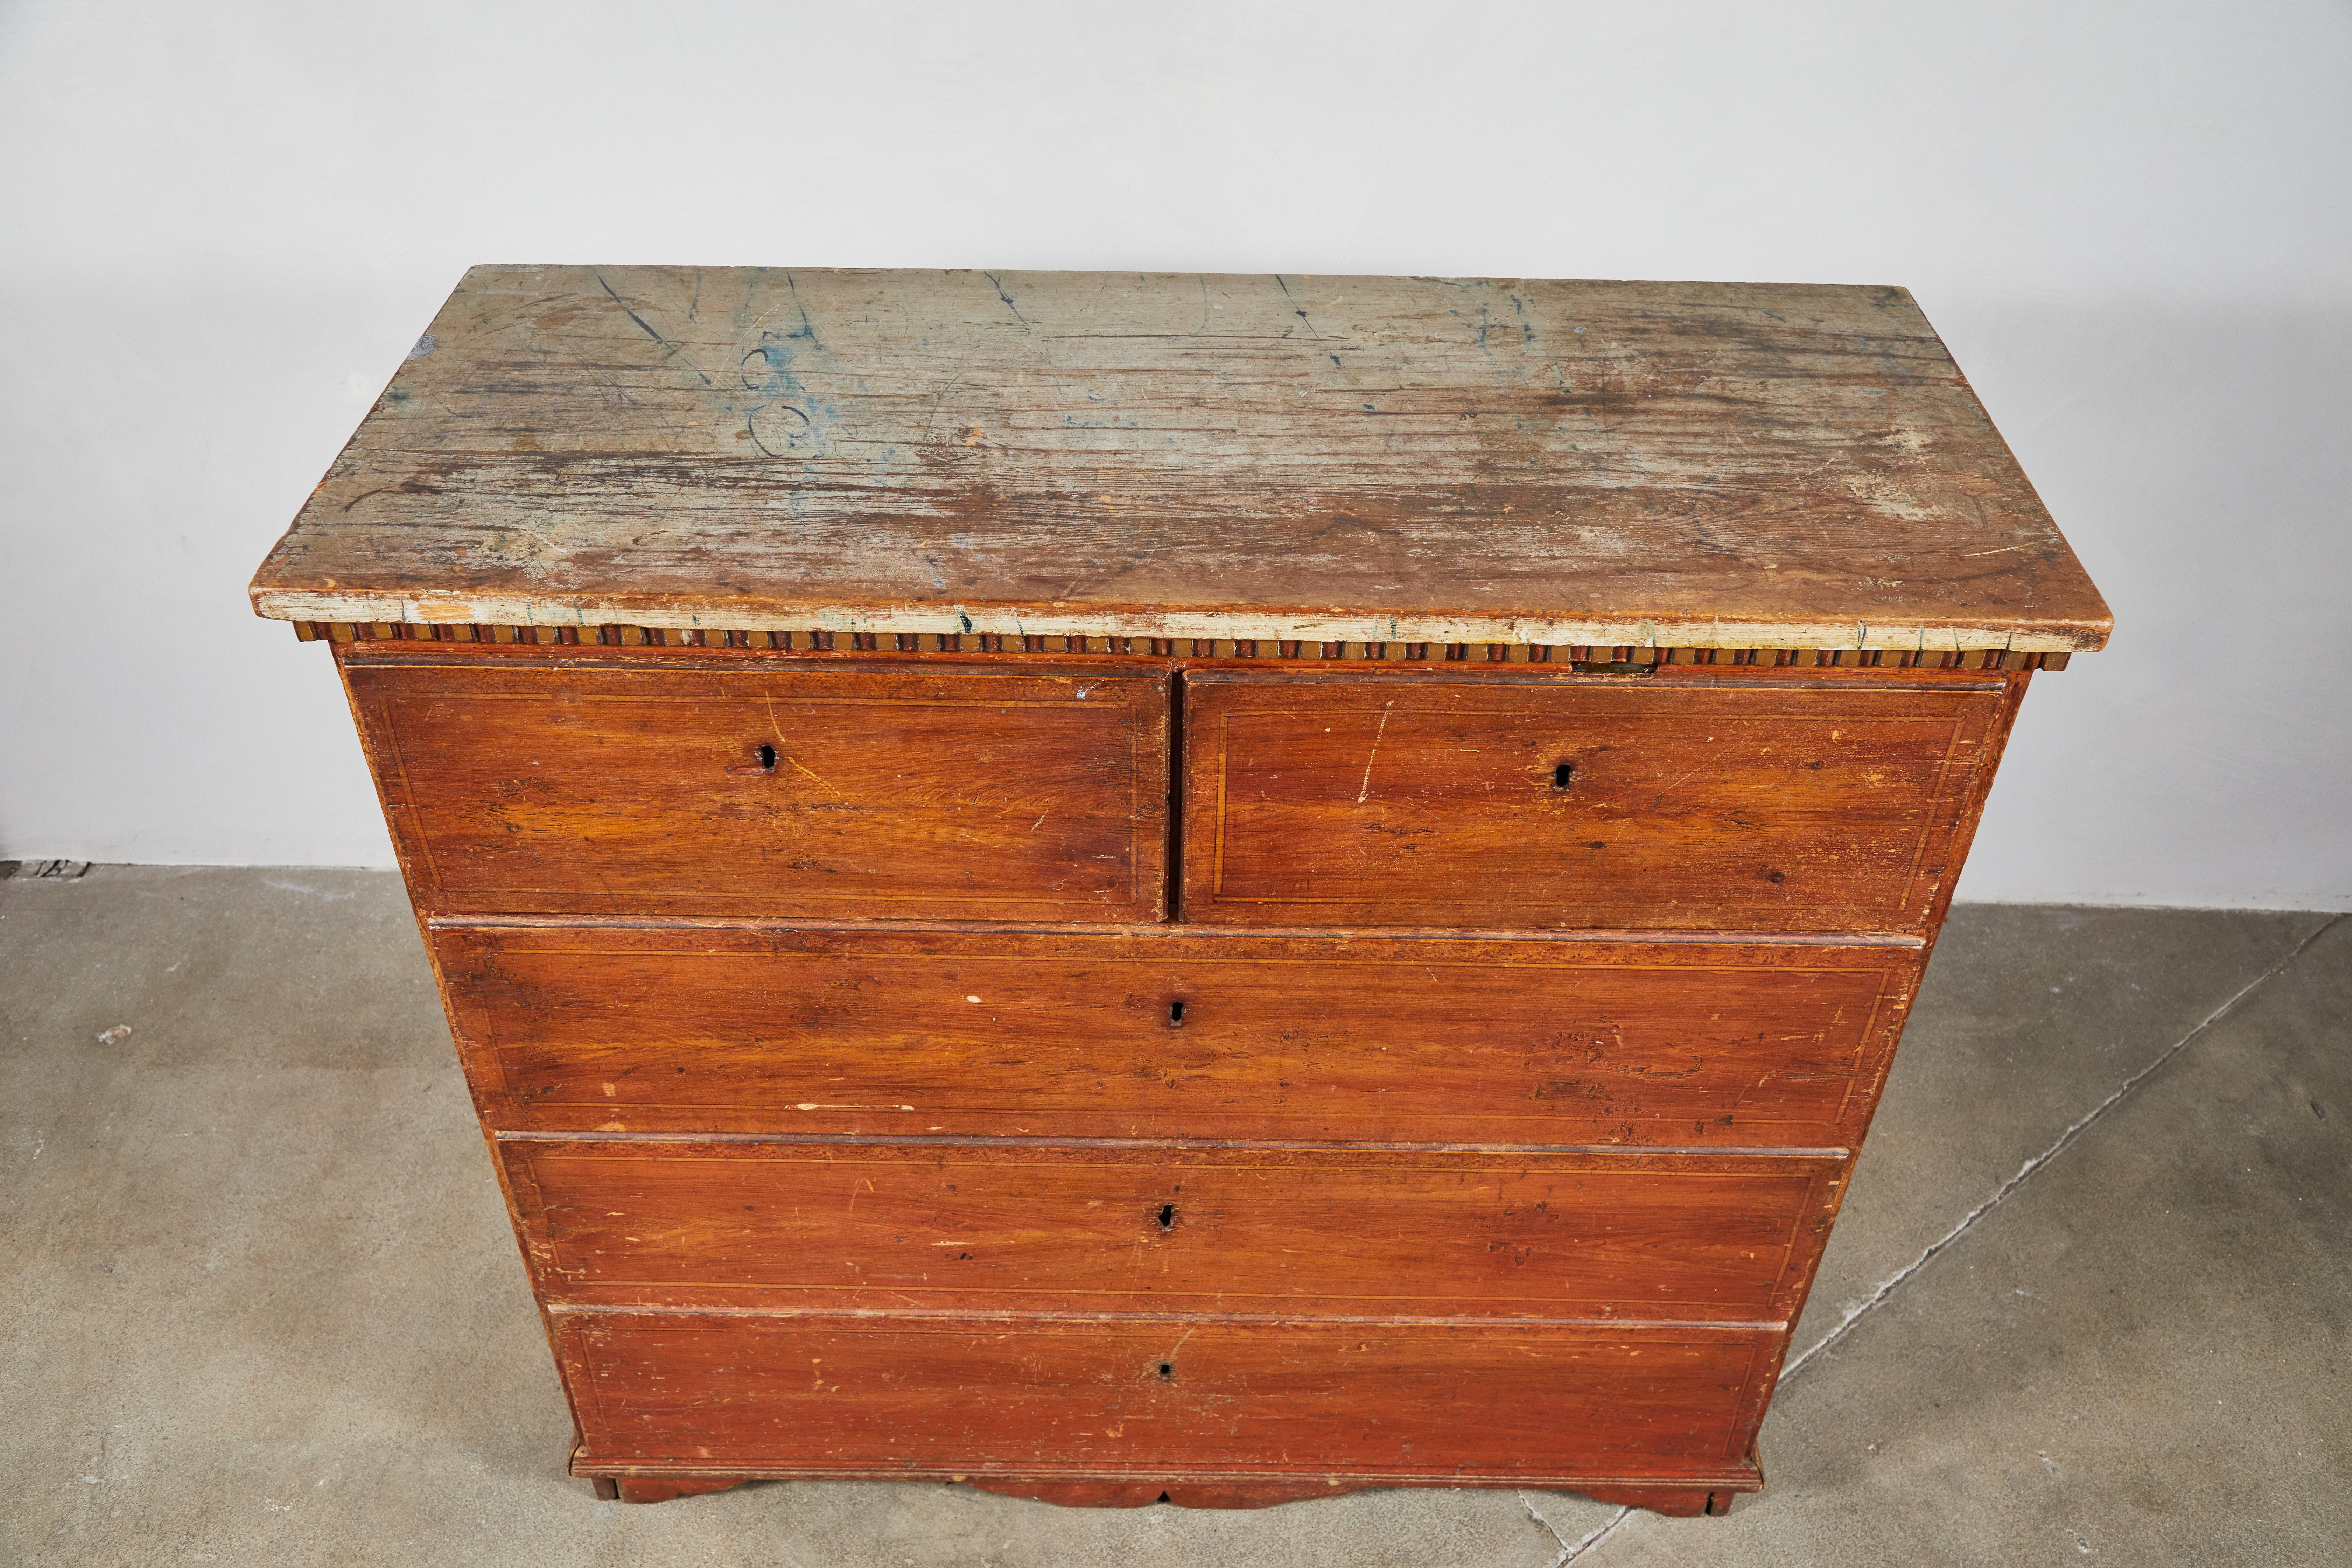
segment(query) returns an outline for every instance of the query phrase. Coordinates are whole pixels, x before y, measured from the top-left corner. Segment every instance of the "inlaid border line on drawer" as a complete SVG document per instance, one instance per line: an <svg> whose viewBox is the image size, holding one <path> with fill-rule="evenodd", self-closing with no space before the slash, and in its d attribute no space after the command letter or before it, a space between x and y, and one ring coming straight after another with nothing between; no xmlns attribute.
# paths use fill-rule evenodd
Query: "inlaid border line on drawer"
<svg viewBox="0 0 2352 1568"><path fill-rule="evenodd" d="M1167 1488L1213 1488L1221 1490L1260 1484L1321 1481L1336 1498L1354 1489L1423 1485L1453 1489L1554 1490L1619 1496L1636 1489L1756 1492L1762 1489L1760 1469L1666 1471L1653 1468L1613 1472L1592 1470L1445 1470L1369 1469L1355 1466L1299 1467L1284 1471L1238 1465L1212 1468L1151 1466L1123 1469L1081 1465L1055 1470L1034 1466L846 1466L837 1468L728 1460L680 1460L662 1465L609 1458L575 1445L570 1459L572 1476L650 1480L724 1477L730 1482L769 1480L919 1482L938 1479L984 1488L999 1485L1121 1484Z"/></svg>
<svg viewBox="0 0 2352 1568"><path fill-rule="evenodd" d="M1701 944L1759 946L1924 948L1928 939L1916 933L1896 931L1833 932L1620 928L1507 928L1434 926L1198 925L1177 921L1120 923L916 919L895 921L758 917L436 913L425 917L430 930L498 929L697 931L861 932L907 934L926 931L967 934L1131 937L1139 940L1294 938L1337 940L1438 940L1549 943Z"/></svg>
<svg viewBox="0 0 2352 1568"><path fill-rule="evenodd" d="M1843 1160L1851 1157L1852 1148L1839 1145L1781 1145L1549 1143L1468 1142L1151 1137L1135 1138L1087 1138L1045 1135L743 1132L524 1130L490 1131L498 1142L633 1142L741 1143L1024 1147L1089 1149L1181 1149L1325 1152L1369 1151L1415 1153L1590 1155L1714 1158L1747 1157Z"/></svg>
<svg viewBox="0 0 2352 1568"><path fill-rule="evenodd" d="M1150 1323L1244 1323L1261 1326L1334 1324L1470 1330L1570 1328L1744 1335L1783 1333L1792 1320L1755 1320L1579 1316L1538 1317L1495 1313L1439 1315L1411 1313L1373 1314L1175 1310L1100 1310L995 1308L864 1308L726 1305L679 1306L579 1302L550 1299L544 1305L549 1314L580 1318L608 1317L746 1318L777 1320L934 1321L993 1322Z"/></svg>
<svg viewBox="0 0 2352 1568"><path fill-rule="evenodd" d="M1906 877L1902 902L1908 908L1918 887L1929 849L1948 825L1956 835L1947 845L1946 865L1936 869L1937 877L1945 877L1954 858L1964 858L1968 845L1958 837L1982 805L1983 792L2003 750L2021 688L1972 742L1966 737L1966 722L1957 718L1944 754L1937 765L1930 807ZM1970 774L1968 787L1956 793L1949 787L1956 768ZM1974 745L1978 754L1964 763L1959 754L1964 747ZM1940 924L1940 916L1931 916L1931 922Z"/></svg>

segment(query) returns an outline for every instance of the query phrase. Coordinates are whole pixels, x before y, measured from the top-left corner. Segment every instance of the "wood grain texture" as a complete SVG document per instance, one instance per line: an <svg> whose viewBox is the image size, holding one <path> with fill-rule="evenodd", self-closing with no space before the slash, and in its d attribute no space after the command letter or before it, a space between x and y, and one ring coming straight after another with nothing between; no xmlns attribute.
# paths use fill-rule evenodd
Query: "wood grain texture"
<svg viewBox="0 0 2352 1568"><path fill-rule="evenodd" d="M701 1132L1756 1147L1851 1147L1859 1142L1919 973L1916 946L1430 939L1372 933L1287 938L1151 927L1121 933L961 932L722 927L662 930L436 925L428 934L467 1071L486 1126L507 1131Z"/></svg>
<svg viewBox="0 0 2352 1568"><path fill-rule="evenodd" d="M1334 641L2063 651L2101 646L2109 613L1911 297L1897 288L1420 279L485 266L469 271L252 584L259 613L296 620L1330 640Z"/></svg>
<svg viewBox="0 0 2352 1568"><path fill-rule="evenodd" d="M1236 1485L1309 1479L1347 1484L1753 1485L1748 1449L1778 1354L1768 1335L1750 1329L1342 1322L1237 1323L1192 1318L1091 1321L560 1311L553 1314L559 1355L584 1436L575 1465L582 1472L1118 1481Z"/></svg>
<svg viewBox="0 0 2352 1568"><path fill-rule="evenodd" d="M1164 911L1169 684L1150 672L976 672L951 668L813 669L723 660L698 666L552 658L538 662L456 652L382 661L346 652L343 671L413 898L425 911L936 918L1073 918L1158 921Z"/></svg>
<svg viewBox="0 0 2352 1568"><path fill-rule="evenodd" d="M2021 676L1840 679L1832 672L1703 670L1675 667L1648 678L1490 676L1406 685L1354 675L1197 672L1187 679L1182 917L1198 923L1464 925L1844 931L1926 930L1957 871L1979 778L1991 770Z"/></svg>
<svg viewBox="0 0 2352 1568"><path fill-rule="evenodd" d="M507 1138L499 1142L543 1298L554 1304L644 1308L792 1307L814 1310L1122 1312L1706 1321L1786 1325L1801 1298L1843 1191L1844 1155L1584 1153L1126 1148L856 1142L656 1142Z"/></svg>
<svg viewBox="0 0 2352 1568"><path fill-rule="evenodd" d="M1164 1487L1153 1482L1037 1482L995 1481L966 1478L966 1484L992 1493L1053 1502L1062 1506L1139 1507L1164 1502L1185 1508L1244 1509L1266 1507L1337 1495L1358 1489L1335 1479L1318 1482L1276 1482L1241 1486L1175 1484ZM1727 1514L1738 1492L1760 1489L1760 1476L1738 1485L1716 1488L1628 1487L1611 1484L1588 1485L1578 1489L1593 1500L1619 1506L1640 1508L1673 1517ZM658 1500L631 1498L628 1487L662 1488L661 1482L622 1482L614 1494L623 1500ZM740 1483L732 1479L711 1486L688 1481L684 1489L703 1490ZM1481 1479L1472 1476L1455 1484L1478 1485Z"/></svg>
<svg viewBox="0 0 2352 1568"><path fill-rule="evenodd" d="M1255 1509L1337 1495L1357 1489L1326 1481L1280 1482L1248 1485L1160 1485L1151 1482L1026 1482L966 1479L965 1483L992 1493L1052 1502L1061 1506L1109 1507L1141 1507L1164 1502L1185 1508Z"/></svg>

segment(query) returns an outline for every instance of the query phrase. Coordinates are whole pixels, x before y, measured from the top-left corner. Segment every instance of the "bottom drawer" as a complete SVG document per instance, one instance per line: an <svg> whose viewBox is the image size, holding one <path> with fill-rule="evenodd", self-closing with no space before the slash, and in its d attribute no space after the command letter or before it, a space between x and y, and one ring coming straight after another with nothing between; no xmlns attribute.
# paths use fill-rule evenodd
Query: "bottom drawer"
<svg viewBox="0 0 2352 1568"><path fill-rule="evenodd" d="M1326 1478L1360 1484L1450 1480L1570 1486L1583 1480L1643 1479L1727 1484L1753 1477L1747 1456L1782 1341L1760 1331L1163 1319L1085 1321L956 1318L557 1312L556 1340L583 1438L574 1469L866 1477L1030 1477L1152 1480Z"/></svg>

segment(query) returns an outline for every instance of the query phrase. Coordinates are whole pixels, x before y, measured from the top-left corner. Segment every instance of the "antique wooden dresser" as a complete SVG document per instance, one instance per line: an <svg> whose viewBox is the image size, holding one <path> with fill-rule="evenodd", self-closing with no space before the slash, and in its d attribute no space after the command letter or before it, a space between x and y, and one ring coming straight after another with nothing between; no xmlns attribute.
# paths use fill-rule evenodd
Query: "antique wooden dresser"
<svg viewBox="0 0 2352 1568"><path fill-rule="evenodd" d="M2109 614L1915 302L1900 289L1471 279L482 267L467 275L253 583L256 607L334 650L579 1431L571 1469L642 1501L762 1478L932 1478L1069 1502L1244 1505L1394 1485L1551 1487L1687 1514L1761 1486L1753 1439L2030 676L2105 641Z"/></svg>

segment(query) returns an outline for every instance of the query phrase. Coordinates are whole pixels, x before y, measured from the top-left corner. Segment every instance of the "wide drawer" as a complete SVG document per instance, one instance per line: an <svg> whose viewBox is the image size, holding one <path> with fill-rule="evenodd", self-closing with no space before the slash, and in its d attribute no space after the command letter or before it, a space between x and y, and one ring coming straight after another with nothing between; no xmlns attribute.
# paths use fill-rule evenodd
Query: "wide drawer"
<svg viewBox="0 0 2352 1568"><path fill-rule="evenodd" d="M1793 1316L1837 1204L1845 1161L1826 1156L1128 1148L823 1142L704 1143L504 1140L498 1145L545 1300L636 1307L795 1306L824 1309L1390 1314L1786 1321Z"/></svg>
<svg viewBox="0 0 2352 1568"><path fill-rule="evenodd" d="M1779 1337L1759 1330L1182 1321L1055 1321L869 1317L554 1312L551 1321L583 1437L575 1469L976 1479L994 1475L1240 1479L1309 1476L1364 1483L1480 1479L1571 1486L1580 1479L1680 1478L1754 1481L1747 1456L1780 1349Z"/></svg>
<svg viewBox="0 0 2352 1568"><path fill-rule="evenodd" d="M787 668L743 660L656 669L590 660L368 661L353 657L344 672L414 898L425 911L1137 921L1163 917L1169 686L1161 677L1096 673L1003 674L956 668Z"/></svg>
<svg viewBox="0 0 2352 1568"><path fill-rule="evenodd" d="M1910 682L1738 675L1440 679L1210 672L1187 679L1181 918L1211 923L1854 931L1921 930L1958 866L1976 799L2012 709L2000 680L1927 679Z"/></svg>
<svg viewBox="0 0 2352 1568"><path fill-rule="evenodd" d="M495 1130L1156 1138L1206 1137L1419 1142L1637 1143L1734 1147L1848 1146L1859 1139L1919 970L1913 945L1277 937L1155 928L1118 933L436 925L429 933L467 1068L484 1121Z"/></svg>

